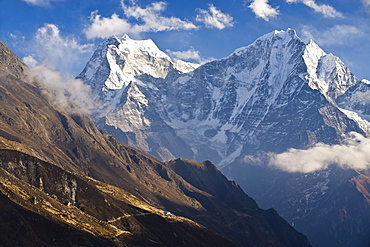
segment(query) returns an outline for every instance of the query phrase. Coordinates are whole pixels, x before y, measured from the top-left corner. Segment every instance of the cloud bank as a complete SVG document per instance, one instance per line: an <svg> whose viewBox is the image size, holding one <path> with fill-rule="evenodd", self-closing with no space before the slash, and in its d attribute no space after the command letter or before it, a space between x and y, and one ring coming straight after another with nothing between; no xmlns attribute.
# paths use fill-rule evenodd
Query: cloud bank
<svg viewBox="0 0 370 247"><path fill-rule="evenodd" d="M343 14L335 10L332 6L325 4L318 4L313 0L286 0L287 3L302 3L307 6L311 8L316 12L323 14L324 17L329 18L342 18L343 16Z"/></svg>
<svg viewBox="0 0 370 247"><path fill-rule="evenodd" d="M277 8L274 8L270 5L268 0L253 0L251 4L248 7L255 13L256 17L264 19L265 21L269 21L272 18L274 18L279 15Z"/></svg>
<svg viewBox="0 0 370 247"><path fill-rule="evenodd" d="M115 13L110 17L101 17L97 11L92 12L90 18L91 25L85 29L85 34L88 39L99 38L107 38L113 35L122 35L126 33L137 35L143 32L155 32L177 30L186 30L197 29L197 26L191 22L182 20L176 17L167 17L162 15L165 10L167 5L165 2L155 2L150 4L144 8L142 8L135 3L135 1L131 1L128 6L125 1L121 1L121 5L124 13L127 19L121 18ZM128 18L132 18L139 22L134 24L129 22Z"/></svg>
<svg viewBox="0 0 370 247"><path fill-rule="evenodd" d="M345 169L349 168L362 170L370 168L370 139L366 138L360 134L355 132L351 132L343 144L339 145L328 145L320 143L315 145L314 147L306 150L290 149L286 152L279 154L270 154L270 165L287 172L297 172L308 173L328 168L329 165L336 164Z"/></svg>
<svg viewBox="0 0 370 247"><path fill-rule="evenodd" d="M234 23L233 17L228 14L223 13L214 6L214 5L210 4L208 10L200 9L196 9L199 13L196 17L196 21L204 23L207 28L216 28L220 30L221 30L228 27L233 27Z"/></svg>

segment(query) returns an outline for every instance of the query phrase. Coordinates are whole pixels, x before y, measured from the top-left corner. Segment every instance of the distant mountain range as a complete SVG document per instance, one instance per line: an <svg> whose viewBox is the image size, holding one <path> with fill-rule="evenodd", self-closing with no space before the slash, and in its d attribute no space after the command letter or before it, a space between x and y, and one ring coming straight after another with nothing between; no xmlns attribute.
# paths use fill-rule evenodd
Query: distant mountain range
<svg viewBox="0 0 370 247"><path fill-rule="evenodd" d="M163 162L143 152L119 142L114 137L97 129L89 116L81 112L71 113L49 100L54 96L20 59L15 56L4 44L0 42L0 232L1 246L182 246L311 246L303 234L299 233L272 209L266 210L259 208L253 199L247 196L237 184L226 179L210 161L200 162L184 159L179 159Z"/></svg>
<svg viewBox="0 0 370 247"><path fill-rule="evenodd" d="M121 141L164 160L169 160L181 157L200 161L211 160L230 178L234 180L263 207L274 207L292 224L307 235L315 246L365 246L370 243L369 190L369 171L345 169L334 166L307 174L286 173L268 165L271 155L284 152L291 148L306 149L321 143L328 145L342 145L349 133L354 132L368 137L370 128L370 106L366 97L370 87L369 81L357 79L337 56L325 53L312 39L307 45L299 38L294 30L289 29L285 31L275 31L258 38L253 44L238 49L226 58L196 65L180 61L174 62L150 40L134 40L126 35L120 39L113 36L99 46L78 78L93 88L95 101L101 101L101 108L92 116L98 127L111 134Z"/></svg>

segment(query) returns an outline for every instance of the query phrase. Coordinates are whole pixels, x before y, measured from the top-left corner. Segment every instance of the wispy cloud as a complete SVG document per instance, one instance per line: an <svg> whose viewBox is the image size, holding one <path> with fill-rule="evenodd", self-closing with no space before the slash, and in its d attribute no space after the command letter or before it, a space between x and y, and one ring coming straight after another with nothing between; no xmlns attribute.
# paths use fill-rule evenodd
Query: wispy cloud
<svg viewBox="0 0 370 247"><path fill-rule="evenodd" d="M248 6L255 14L258 18L261 18L265 20L265 21L269 21L272 18L274 18L279 15L279 13L278 8L274 8L270 5L268 0L253 0L251 4Z"/></svg>
<svg viewBox="0 0 370 247"><path fill-rule="evenodd" d="M221 30L222 29L229 27L233 27L234 23L234 21L233 17L228 14L223 13L213 5L211 3L208 10L200 9L196 9L199 13L196 17L196 21L204 23L207 28L216 28Z"/></svg>
<svg viewBox="0 0 370 247"><path fill-rule="evenodd" d="M145 8L142 8L135 4L133 5L126 5L123 0L121 2L124 13L128 18L132 17L143 22L145 25L134 25L134 28L139 32L149 32L147 31L153 32L164 31L185 29L186 30L198 28L192 23L187 21L185 21L175 17L166 17L162 15L162 11L163 13L168 5L164 2L155 2L149 5Z"/></svg>
<svg viewBox="0 0 370 247"><path fill-rule="evenodd" d="M317 144L312 148L305 150L291 149L284 153L271 155L270 160L270 165L282 170L289 172L297 172L308 173L325 169L330 165L335 164L343 168L349 168L362 170L370 168L370 139L366 138L360 134L355 132L351 132L348 137L342 145L335 145Z"/></svg>
<svg viewBox="0 0 370 247"><path fill-rule="evenodd" d="M199 51L195 50L194 47L192 47L188 50L182 51L172 51L167 49L166 51L175 61L178 60L191 61L195 61L199 63L204 63L209 61L213 59L207 59L202 57Z"/></svg>
<svg viewBox="0 0 370 247"><path fill-rule="evenodd" d="M8 35L12 40L13 44L14 43L24 42L26 38L20 31L16 31L14 32L9 32Z"/></svg>
<svg viewBox="0 0 370 247"><path fill-rule="evenodd" d="M370 13L370 0L361 0L362 3L366 11Z"/></svg>
<svg viewBox="0 0 370 247"><path fill-rule="evenodd" d="M83 58L88 59L93 49L93 44L80 44L74 36L62 36L58 27L53 24L45 24L44 26L38 29L33 39L26 43L26 49L33 53L27 56L28 60L31 58L42 64L48 65L48 67L60 71L65 71L71 73L75 73L80 71L74 71L81 65Z"/></svg>
<svg viewBox="0 0 370 247"><path fill-rule="evenodd" d="M130 3L126 5L125 1L121 1L123 12L126 18L121 18L115 13L110 17L101 17L97 11L92 12L90 18L91 25L85 30L86 37L90 39L95 38L107 38L113 35L121 35L125 33L138 34L145 32L155 32L177 30L186 30L197 29L197 26L191 22L182 20L176 17L167 17L162 15L165 10L167 5L165 2L154 2L144 8L137 5L135 1L130 1ZM129 22L128 18L133 18L141 24Z"/></svg>
<svg viewBox="0 0 370 247"><path fill-rule="evenodd" d="M30 55L23 57L22 59L25 64L26 62L26 65L30 67L34 67L38 65L39 63L35 58L34 60L34 56Z"/></svg>
<svg viewBox="0 0 370 247"><path fill-rule="evenodd" d="M321 45L347 45L356 40L364 36L364 32L354 26L348 25L336 25L331 28L324 30L318 30L311 26L304 26L302 30L302 34L304 39L312 39L316 42Z"/></svg>
<svg viewBox="0 0 370 247"><path fill-rule="evenodd" d="M29 76L31 80L35 80L45 86L49 90L44 90L44 92L51 102L64 108L70 112L84 111L88 113L92 113L98 108L97 104L93 99L89 86L83 84L82 80L76 80L70 72L75 70L76 66L80 70L77 65L82 63L81 58L85 56L87 60L91 53L93 48L93 44L81 44L72 36L62 36L58 27L53 24L46 24L38 29L34 37L26 43L27 49L33 52L22 59L31 69ZM82 59L84 63L86 60Z"/></svg>
<svg viewBox="0 0 370 247"><path fill-rule="evenodd" d="M325 4L318 4L313 0L286 0L287 3L302 3L311 8L316 12L323 14L324 17L329 18L342 18L343 16L343 14L334 9L332 6ZM365 1L367 0L363 0Z"/></svg>
<svg viewBox="0 0 370 247"><path fill-rule="evenodd" d="M62 0L21 0L31 5L42 6L50 6L50 3L53 2L60 1L64 1Z"/></svg>
<svg viewBox="0 0 370 247"><path fill-rule="evenodd" d="M72 78L74 77L67 73L63 73L54 71L44 65L37 65L33 67L28 75L31 80L36 82L44 86L45 88L43 92L50 102L55 105L61 107L70 113L77 113L82 111L90 114L96 112L99 106L99 102L93 100L91 88L80 80Z"/></svg>

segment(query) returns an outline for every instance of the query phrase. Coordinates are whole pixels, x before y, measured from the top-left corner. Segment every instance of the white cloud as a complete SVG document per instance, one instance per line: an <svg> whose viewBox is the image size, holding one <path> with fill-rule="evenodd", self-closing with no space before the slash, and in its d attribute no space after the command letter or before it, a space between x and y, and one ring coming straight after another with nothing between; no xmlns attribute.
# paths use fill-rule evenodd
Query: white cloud
<svg viewBox="0 0 370 247"><path fill-rule="evenodd" d="M343 17L343 14L335 10L332 6L325 4L318 4L313 0L286 0L287 3L302 3L311 8L316 12L323 14L325 18L339 18Z"/></svg>
<svg viewBox="0 0 370 247"><path fill-rule="evenodd" d="M344 45L349 44L354 41L364 36L364 32L358 29L357 27L349 25L336 25L331 28L324 30L318 30L310 26L304 26L302 30L302 37L305 39L313 39L317 43L321 45Z"/></svg>
<svg viewBox="0 0 370 247"><path fill-rule="evenodd" d="M8 36L14 40L15 41L19 41L17 42L21 41L25 41L25 36L24 36L20 33L22 32L16 31L16 33L8 33Z"/></svg>
<svg viewBox="0 0 370 247"><path fill-rule="evenodd" d="M12 33L9 33L9 36L14 39L18 38L16 37L18 36Z"/></svg>
<svg viewBox="0 0 370 247"><path fill-rule="evenodd" d="M366 11L369 12L370 12L370 0L361 0L361 1L364 6Z"/></svg>
<svg viewBox="0 0 370 247"><path fill-rule="evenodd" d="M31 80L41 84L45 87L44 94L48 99L51 103L61 107L70 113L75 113L83 111L90 114L97 111L99 102L94 101L92 95L93 95L90 87L82 82L82 80L74 79L73 76L67 73L62 73L54 71L44 65L37 65L32 67L30 72L28 76Z"/></svg>
<svg viewBox="0 0 370 247"><path fill-rule="evenodd" d="M25 64L26 62L26 65L30 67L34 67L39 64L37 60L35 60L33 55L29 55L25 57L22 58L24 59L22 59Z"/></svg>
<svg viewBox="0 0 370 247"><path fill-rule="evenodd" d="M113 35L121 35L125 33L131 33L131 28L132 30L131 24L127 22L127 20L119 18L119 17L115 12L110 18L106 17L102 18L100 14L99 16L97 11L95 11L91 13L90 17L91 25L85 30L85 34L88 39L97 38L107 38Z"/></svg>
<svg viewBox="0 0 370 247"><path fill-rule="evenodd" d="M348 137L342 145L335 145L317 144L312 148L305 150L291 149L284 153L271 155L270 160L270 165L282 170L289 172L297 172L308 173L328 168L329 165L336 164L345 169L349 168L362 170L370 168L370 139L366 138L360 134L355 132L351 132Z"/></svg>
<svg viewBox="0 0 370 247"><path fill-rule="evenodd" d="M201 60L200 52L195 50L192 46L189 50L183 51L171 51L167 49L166 51L171 57L175 59L186 60L194 60L198 61Z"/></svg>
<svg viewBox="0 0 370 247"><path fill-rule="evenodd" d="M84 64L92 52L93 44L81 44L72 36L62 36L58 27L53 24L45 24L44 26L38 29L34 38L26 44L28 50L32 52L32 58L42 64L46 65L50 68L71 73L78 73L77 69L82 70L79 67Z"/></svg>
<svg viewBox="0 0 370 247"><path fill-rule="evenodd" d="M167 4L164 2L155 2L149 5L144 9L136 5L129 6L123 3L125 1L121 1L124 12L127 17L132 17L143 22L145 25L134 25L134 29L138 32L154 32L163 31L176 30L185 29L183 30L195 29L197 28L193 23L185 21L175 17L167 17L160 15L166 8Z"/></svg>
<svg viewBox="0 0 370 247"><path fill-rule="evenodd" d="M214 6L211 3L209 6L209 10L198 9L196 10L200 13L196 16L196 21L201 22L205 24L207 28L216 28L221 30L222 29L229 27L233 27L234 24L233 17L228 14L223 13Z"/></svg>
<svg viewBox="0 0 370 247"><path fill-rule="evenodd" d="M32 5L41 6L50 6L50 3L54 1L54 2L59 1L64 1L62 0L22 0L25 2Z"/></svg>
<svg viewBox="0 0 370 247"><path fill-rule="evenodd" d="M107 38L113 35L123 35L124 33L135 34L139 34L143 32L155 32L177 30L187 30L196 29L197 27L191 22L182 20L176 17L166 17L162 15L166 8L167 4L164 2L154 2L144 8L142 8L133 1L132 0L128 6L124 1L121 1L121 5L124 13L127 19L121 18L115 13L110 17L101 17L97 11L92 12L90 19L91 24L85 31L86 37L90 39L98 37L99 38ZM130 18L135 18L138 23L132 23L127 20Z"/></svg>
<svg viewBox="0 0 370 247"><path fill-rule="evenodd" d="M178 60L191 61L195 61L199 63L204 63L209 61L213 59L206 59L201 56L200 52L194 49L194 47L192 47L188 50L184 51L172 51L167 49L166 51L175 61Z"/></svg>
<svg viewBox="0 0 370 247"><path fill-rule="evenodd" d="M278 8L273 8L268 2L268 0L253 0L251 4L248 6L255 14L258 18L261 18L265 20L265 21L269 21L270 18L273 18L280 14L279 13L277 9Z"/></svg>
<svg viewBox="0 0 370 247"><path fill-rule="evenodd" d="M58 27L53 24L46 24L38 29L33 39L30 39L26 44L26 49L32 51L32 55L25 56L23 60L31 69L29 75L30 79L42 84L47 88L44 92L51 102L64 108L70 112L75 112L83 110L89 114L97 110L97 102L93 101L90 87L86 85L80 80L75 80L71 73L76 69L80 72L83 69L78 67L79 64L83 65L90 56L93 48L93 44L81 44L72 36L62 36Z"/></svg>

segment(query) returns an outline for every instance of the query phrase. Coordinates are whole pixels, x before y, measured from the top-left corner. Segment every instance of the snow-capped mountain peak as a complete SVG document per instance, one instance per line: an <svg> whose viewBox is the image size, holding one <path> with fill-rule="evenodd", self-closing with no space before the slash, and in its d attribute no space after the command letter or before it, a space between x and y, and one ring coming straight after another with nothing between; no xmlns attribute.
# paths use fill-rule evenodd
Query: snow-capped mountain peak
<svg viewBox="0 0 370 247"><path fill-rule="evenodd" d="M277 31L279 30L275 30L262 36L254 41L253 43L247 46L236 49L231 55L240 55L245 52L245 50L249 47L257 46L262 43L269 43L273 42L277 45L283 46L284 44L288 44L291 40L295 39L301 41L299 37L297 35L295 30L289 28L285 31L283 30ZM275 41L279 40L279 42L275 42Z"/></svg>
<svg viewBox="0 0 370 247"><path fill-rule="evenodd" d="M163 58L167 59L172 62L171 58L168 55L161 51L151 39L143 40L134 40L130 38L126 33L122 38L118 47L121 52L126 54L145 53L152 57L156 57Z"/></svg>
<svg viewBox="0 0 370 247"><path fill-rule="evenodd" d="M100 44L90 60L87 64L84 70L78 77L92 86L92 88L104 91L122 89L126 88L130 82L139 82L136 76L145 75L149 75L155 78L160 78L164 79L171 70L175 69L182 73L186 73L195 69L197 65L181 61L174 63L168 55L159 49L151 39L143 40L136 40L132 39L126 34L120 39L115 36L111 37L101 44Z"/></svg>
<svg viewBox="0 0 370 247"><path fill-rule="evenodd" d="M328 54L323 51L312 39L306 46L305 52L304 50L303 58L307 67L307 78L309 82L309 85L311 88L319 90L327 99L331 101L335 100L338 96L342 95L347 89L357 83L358 79L353 75L340 59L332 54Z"/></svg>
<svg viewBox="0 0 370 247"><path fill-rule="evenodd" d="M131 40L131 39L128 34L124 34L121 39L123 41Z"/></svg>

